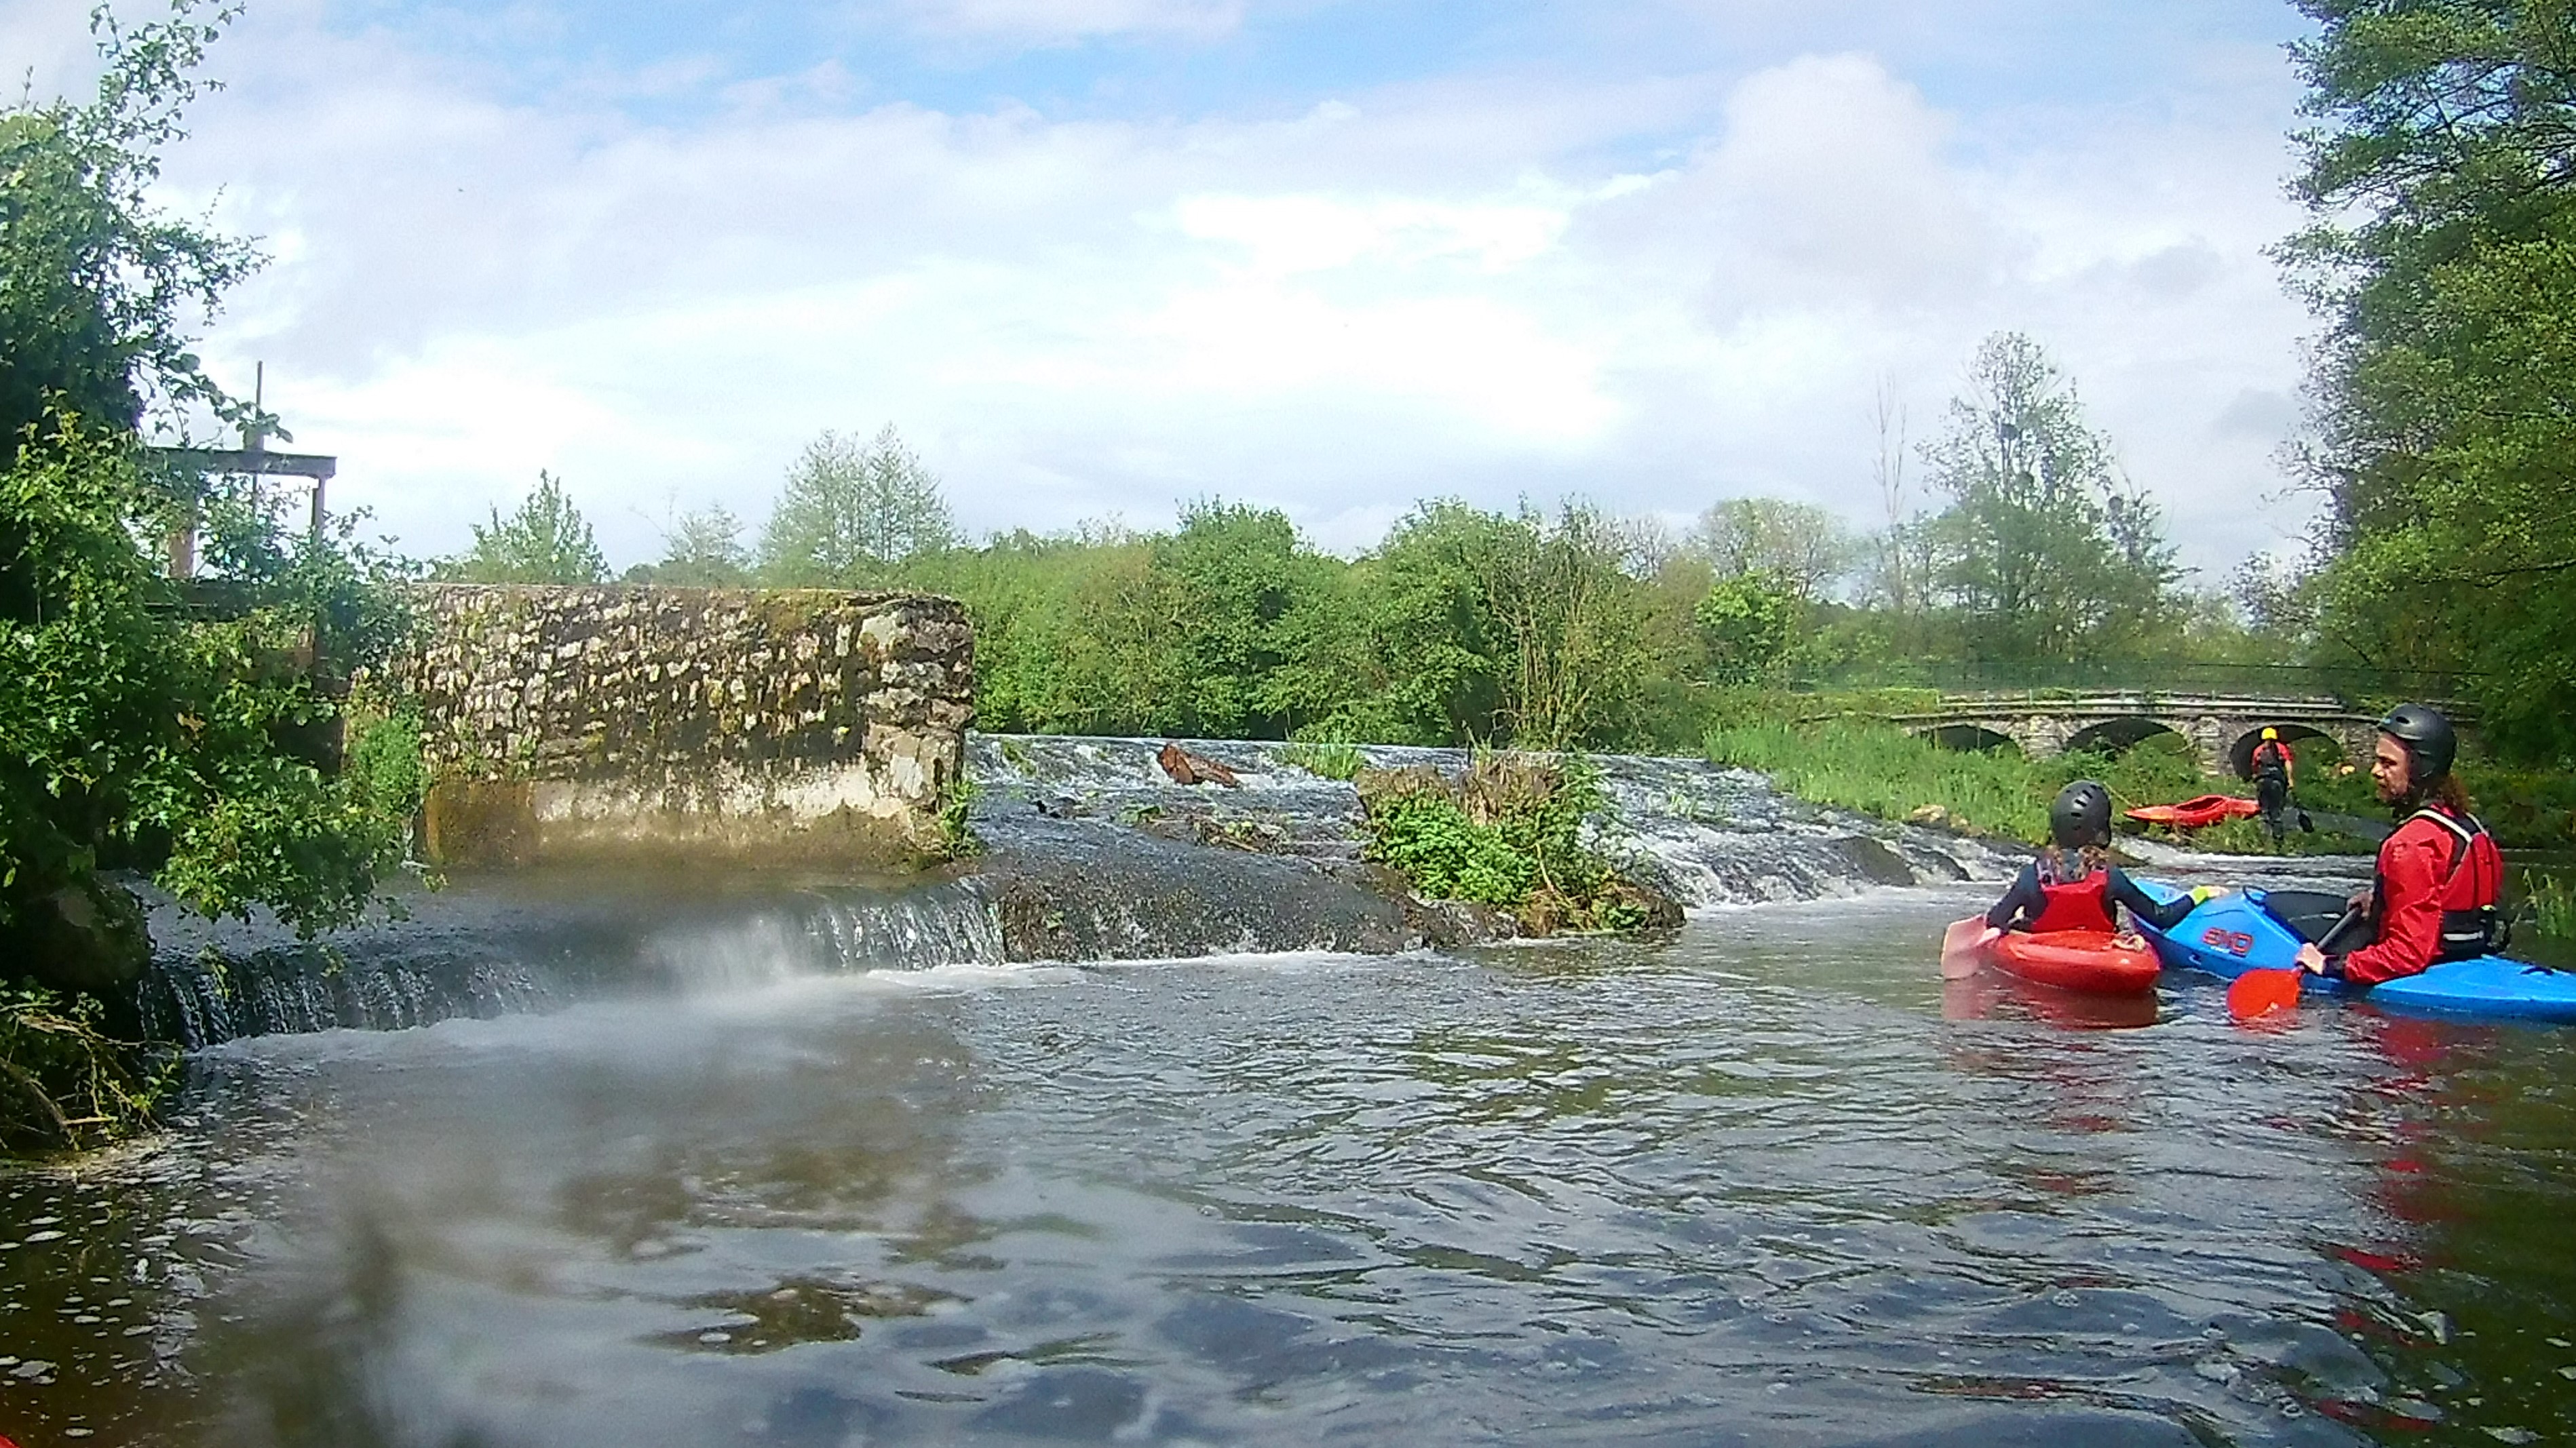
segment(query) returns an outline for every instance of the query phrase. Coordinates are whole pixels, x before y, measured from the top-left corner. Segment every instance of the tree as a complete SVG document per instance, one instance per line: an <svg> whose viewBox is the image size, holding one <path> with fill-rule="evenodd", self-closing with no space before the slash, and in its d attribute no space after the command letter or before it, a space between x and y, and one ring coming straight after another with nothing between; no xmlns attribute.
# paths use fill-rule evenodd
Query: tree
<svg viewBox="0 0 2576 1448"><path fill-rule="evenodd" d="M853 586L885 582L902 565L955 545L954 523L937 481L888 424L868 445L828 430L809 443L790 470L784 491L761 539L762 571L775 581L787 584Z"/></svg>
<svg viewBox="0 0 2576 1448"><path fill-rule="evenodd" d="M1744 572L1718 581L1694 609L1693 619L1704 640L1712 682L1734 685L1750 684L1773 676L1791 656L1803 608L1791 582L1768 573Z"/></svg>
<svg viewBox="0 0 2576 1448"><path fill-rule="evenodd" d="M2306 476L2330 502L2320 541L2328 564L2313 586L2324 653L2380 666L2459 670L2495 744L2536 758L2576 758L2576 675L2566 641L2576 633L2576 386L2576 43L2565 4L2544 0L2299 0L2318 32L2294 48L2316 126L2298 136L2306 163L2295 183L2316 223L2283 246L2285 265L2330 328L2311 380L2315 433L2304 459Z"/></svg>
<svg viewBox="0 0 2576 1448"><path fill-rule="evenodd" d="M472 525L473 544L465 553L438 562L433 576L446 581L492 584L596 584L608 578L607 565L588 524L558 478L541 469L537 484L514 512L505 519L493 505L489 525Z"/></svg>
<svg viewBox="0 0 2576 1448"><path fill-rule="evenodd" d="M217 85L194 74L231 12L198 22L196 0L174 0L168 20L126 30L101 6L91 20L105 66L90 104L0 107L0 312L0 464L54 411L110 431L139 429L149 409L174 422L188 405L205 405L233 422L247 413L205 376L185 334L185 312L211 315L226 290L263 260L253 244L162 213L148 202L162 147L185 137L180 119L189 101Z"/></svg>
<svg viewBox="0 0 2576 1448"><path fill-rule="evenodd" d="M741 540L744 524L722 505L711 504L680 516L663 534L665 555L656 563L635 565L626 572L627 581L678 587L739 587L750 581L752 560Z"/></svg>
<svg viewBox="0 0 2576 1448"><path fill-rule="evenodd" d="M0 113L0 422L0 667L11 683L0 694L0 973L54 972L55 983L126 1001L142 938L130 901L96 882L106 865L145 869L193 908L236 916L264 903L293 925L314 930L354 918L398 853L407 806L331 769L340 714L334 680L385 657L400 627L387 565L349 546L347 534L284 529L273 501L245 479L156 479L141 467L140 426L184 426L183 407L202 404L239 421L246 413L205 377L187 348L185 312L208 313L259 258L251 244L166 218L146 200L161 147L180 138L183 107L210 85L193 74L228 13L199 24L192 0L177 0L167 20L126 30L101 11L94 21L104 71L91 104L19 106ZM169 521L180 490L206 528L206 577L183 592L139 546ZM103 930L82 925L102 910L120 917Z"/></svg>
<svg viewBox="0 0 2576 1448"><path fill-rule="evenodd" d="M1983 658L2064 660L2110 653L2157 627L2170 605L2172 587L2178 576L2155 503L2119 480L2108 439L2089 426L2074 388L2036 342L2018 333L1997 333L1982 343L1970 368L1968 390L1951 401L1943 433L1922 449L1933 482L1951 501L1928 525L1936 557L1935 580L1966 615L1971 647Z"/></svg>
<svg viewBox="0 0 2576 1448"><path fill-rule="evenodd" d="M1809 504L1767 497L1725 499L1702 514L1688 544L1721 578L1760 572L1785 585L1800 602L1818 601L1851 572L1859 557L1859 548L1849 529L1827 509Z"/></svg>

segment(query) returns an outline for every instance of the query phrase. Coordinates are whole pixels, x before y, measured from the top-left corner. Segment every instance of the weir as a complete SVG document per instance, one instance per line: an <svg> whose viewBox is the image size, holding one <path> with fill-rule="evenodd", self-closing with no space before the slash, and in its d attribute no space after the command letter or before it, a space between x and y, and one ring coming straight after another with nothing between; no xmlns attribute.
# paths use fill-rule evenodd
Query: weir
<svg viewBox="0 0 2576 1448"><path fill-rule="evenodd" d="M629 863L461 872L443 892L405 892L406 917L304 944L275 929L198 921L165 904L153 921L158 955L142 1003L150 1028L193 1049L240 1037L345 1028L383 1030L559 1009L586 1000L672 997L750 988L798 977L1038 962L1096 962L1297 951L1382 955L1491 938L1496 913L1410 901L1392 873L1362 860L1356 790L1286 763L1281 744L1188 741L1189 751L1232 767L1242 787L1178 786L1154 762L1162 740L977 736L961 742L961 763L978 788L970 823L988 848L982 858L922 875L872 875L844 868L746 870ZM1757 776L1688 759L1605 756L1595 760L1615 809L1596 842L1631 871L1691 910L1862 894L1883 887L2006 877L2020 862L2015 852L1941 832L1862 818L1783 797ZM1466 751L1369 746L1364 752L1377 767L1464 768Z"/></svg>

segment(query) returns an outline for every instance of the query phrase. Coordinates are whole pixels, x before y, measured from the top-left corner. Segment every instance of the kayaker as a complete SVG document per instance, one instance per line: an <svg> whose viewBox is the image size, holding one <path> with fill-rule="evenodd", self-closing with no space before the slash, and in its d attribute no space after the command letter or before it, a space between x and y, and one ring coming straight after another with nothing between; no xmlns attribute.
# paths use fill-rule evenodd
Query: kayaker
<svg viewBox="0 0 2576 1448"><path fill-rule="evenodd" d="M2506 930L2499 904L2503 871L2500 853L2452 771L2457 745L2455 730L2445 716L2426 705L2409 703L2394 708L2379 721L2371 771L2378 796L2401 815L2399 827L2379 848L2372 888L2352 898L2355 907L2366 909L2371 943L2349 952L2327 953L2314 943L2302 946L2295 961L2300 969L2366 986L2419 973L2440 961L2475 957L2503 948Z"/></svg>
<svg viewBox="0 0 2576 1448"><path fill-rule="evenodd" d="M2295 762L2291 752L2281 740L2277 727L2266 726L2261 732L2260 741L2252 754L2251 765L2256 784L2259 814L2276 846L2285 835L2284 816L2289 796L2295 785Z"/></svg>
<svg viewBox="0 0 2576 1448"><path fill-rule="evenodd" d="M2112 803L2107 787L2094 780L2077 780L2062 790L2050 808L2051 843L2020 874L2002 900L1988 912L1978 946L1989 945L2009 929L2037 932L2076 930L2115 932L2122 928L2115 911L2121 906L2160 929L2169 929L2199 902L2190 894L2161 905L2107 860Z"/></svg>

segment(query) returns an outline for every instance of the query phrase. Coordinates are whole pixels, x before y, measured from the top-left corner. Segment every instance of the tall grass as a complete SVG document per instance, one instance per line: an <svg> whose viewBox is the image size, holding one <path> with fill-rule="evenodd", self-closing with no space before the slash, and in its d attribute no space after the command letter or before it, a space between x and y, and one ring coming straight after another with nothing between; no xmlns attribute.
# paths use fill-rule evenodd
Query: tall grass
<svg viewBox="0 0 2576 1448"><path fill-rule="evenodd" d="M2116 810L2183 799L2220 788L2201 773L2183 740L2154 737L2116 756L2077 752L2033 762L2010 750L1971 752L1947 750L1874 720L1844 718L1799 724L1776 720L1747 720L1714 727L1705 740L1708 757L1716 763L1764 772L1783 790L1809 800L1900 821L1936 805L1953 827L2034 844L2047 839L2047 807L2064 785L2078 778L2097 778L2110 789ZM2224 839L2203 835L2198 842L2216 848L2267 849L2258 827ZM2346 847L2352 842L2310 836L2297 848Z"/></svg>
<svg viewBox="0 0 2576 1448"><path fill-rule="evenodd" d="M2576 882L2562 876L2553 875L2541 879L2531 890L2529 897L2535 912L2540 933L2563 941L2576 940Z"/></svg>

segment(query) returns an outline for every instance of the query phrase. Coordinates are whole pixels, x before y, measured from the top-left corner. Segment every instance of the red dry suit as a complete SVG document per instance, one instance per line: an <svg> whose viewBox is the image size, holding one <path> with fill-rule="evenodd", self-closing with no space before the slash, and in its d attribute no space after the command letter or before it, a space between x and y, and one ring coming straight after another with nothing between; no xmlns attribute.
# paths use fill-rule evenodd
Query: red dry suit
<svg viewBox="0 0 2576 1448"><path fill-rule="evenodd" d="M2474 816L2452 813L2435 804L2414 812L2381 846L2377 857L2371 917L2378 927L2372 944L2329 960L2329 969L2362 986L2419 973L2438 961L2475 957L2502 946L2500 899L2503 868L2500 852L2483 825Z"/></svg>

